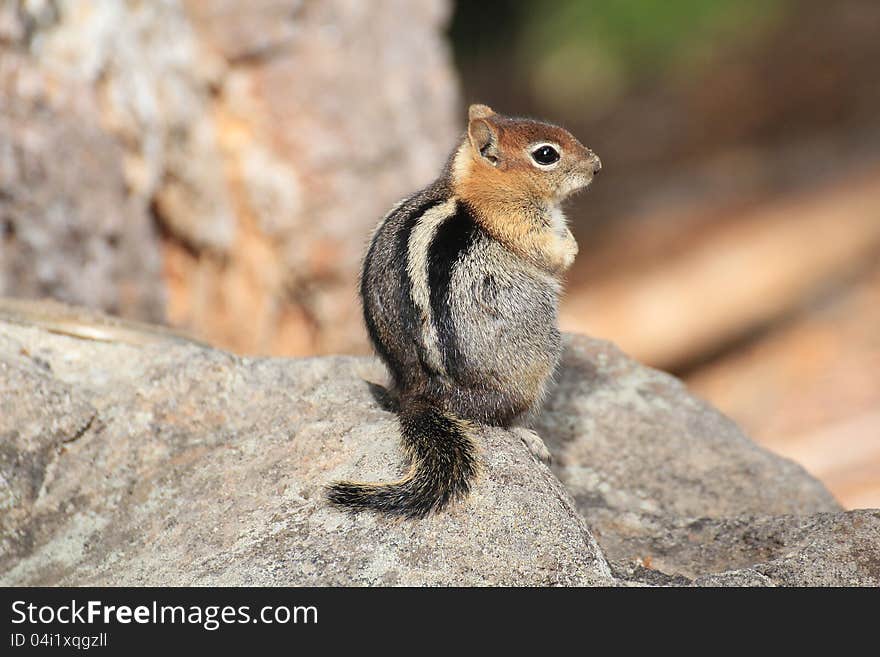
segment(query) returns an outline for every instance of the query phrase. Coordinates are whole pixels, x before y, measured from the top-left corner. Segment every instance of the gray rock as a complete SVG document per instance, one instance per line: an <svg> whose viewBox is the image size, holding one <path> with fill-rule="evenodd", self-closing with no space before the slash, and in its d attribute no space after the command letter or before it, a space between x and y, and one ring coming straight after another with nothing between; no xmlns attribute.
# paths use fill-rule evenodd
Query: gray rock
<svg viewBox="0 0 880 657"><path fill-rule="evenodd" d="M47 364L38 358L27 364L25 356L0 359L0 553L8 559L24 556L28 551L33 534L28 512L40 494L47 469L65 443L80 436L90 427L96 416L96 411L67 385L55 379L45 369Z"/></svg>
<svg viewBox="0 0 880 657"><path fill-rule="evenodd" d="M758 578L773 586L880 586L880 509L820 514L809 517L782 517L754 519L747 523L720 523L709 530L703 538L706 551L711 552L719 565L727 561L732 570L697 578L694 583L703 586L751 586ZM747 568L734 569L739 562L753 564Z"/></svg>
<svg viewBox="0 0 880 657"><path fill-rule="evenodd" d="M760 447L745 437L734 423L706 403L691 395L678 379L629 360L613 344L577 336L568 336L557 388L548 401L536 427L552 454L554 471L570 492L609 558L621 562L646 560L669 574L693 575L703 571L695 561L677 559L681 527L702 518L733 518L746 515L806 514L841 510L829 492L799 466ZM717 567L715 563L705 562L704 568Z"/></svg>
<svg viewBox="0 0 880 657"><path fill-rule="evenodd" d="M17 391L4 405L1 426L5 474L11 481L0 514L6 531L0 561L2 584L202 585L411 584L610 585L616 583L603 556L561 484L514 433L488 429L478 438L484 459L483 472L470 498L445 513L416 522L345 513L328 506L321 493L325 482L346 476L388 481L400 472L396 420L377 406L364 379L382 380L383 372L373 359L345 357L300 360L248 359L152 334L140 344L76 338L25 325L0 323L0 360L5 388Z"/></svg>
<svg viewBox="0 0 880 657"><path fill-rule="evenodd" d="M769 579L760 573L752 569L747 568L742 570L725 572L712 575L697 581L697 585L707 587L768 587L773 586Z"/></svg>
<svg viewBox="0 0 880 657"><path fill-rule="evenodd" d="M367 381L382 382L385 372L370 358L242 359L167 332L52 304L0 305L0 584L231 584L433 584L733 586L880 585L880 510L841 512L825 490L796 466L752 445L727 419L687 394L675 379L640 367L606 344L570 336L558 385L539 424L555 461L553 466L571 488L579 506L543 462L544 449L530 431L485 429L479 437L484 466L472 495L445 512L417 522L341 512L325 503L321 487L337 477L388 480L401 472L396 420L373 399Z"/></svg>
<svg viewBox="0 0 880 657"><path fill-rule="evenodd" d="M748 516L690 521L678 520L668 526L654 524L654 534L646 533L640 536L615 537L630 553L643 555L651 568L624 563L613 563L613 572L623 579L649 582L666 577L669 584L685 584L692 579L696 585L719 586L809 586L880 585L880 510L857 510L848 512L824 513L807 516Z"/></svg>

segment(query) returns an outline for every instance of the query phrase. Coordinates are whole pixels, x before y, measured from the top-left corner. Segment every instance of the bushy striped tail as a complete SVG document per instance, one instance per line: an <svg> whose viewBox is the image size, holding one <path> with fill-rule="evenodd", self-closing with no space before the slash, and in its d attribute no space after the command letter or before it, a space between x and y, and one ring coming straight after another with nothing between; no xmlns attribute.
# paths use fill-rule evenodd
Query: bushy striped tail
<svg viewBox="0 0 880 657"><path fill-rule="evenodd" d="M374 510L390 514L411 517L421 517L442 509L452 500L466 495L476 474L478 460L475 446L469 435L472 426L467 422L442 411L422 400L402 401L399 413L403 446L410 462L410 469L407 475L399 481L386 484L377 484L350 482L335 482L328 487L328 497L331 502L354 510Z"/></svg>

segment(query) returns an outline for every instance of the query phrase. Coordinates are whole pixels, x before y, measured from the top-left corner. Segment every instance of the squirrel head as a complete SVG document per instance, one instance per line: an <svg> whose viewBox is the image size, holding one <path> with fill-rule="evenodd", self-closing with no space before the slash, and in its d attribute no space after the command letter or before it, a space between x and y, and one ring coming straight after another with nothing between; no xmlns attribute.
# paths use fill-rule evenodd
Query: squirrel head
<svg viewBox="0 0 880 657"><path fill-rule="evenodd" d="M507 117L496 113L486 105L475 104L469 107L467 135L455 157L453 165L453 182L459 195L478 204L486 203L556 205L574 192L588 186L601 167L599 158L567 131L557 126L533 120Z"/></svg>

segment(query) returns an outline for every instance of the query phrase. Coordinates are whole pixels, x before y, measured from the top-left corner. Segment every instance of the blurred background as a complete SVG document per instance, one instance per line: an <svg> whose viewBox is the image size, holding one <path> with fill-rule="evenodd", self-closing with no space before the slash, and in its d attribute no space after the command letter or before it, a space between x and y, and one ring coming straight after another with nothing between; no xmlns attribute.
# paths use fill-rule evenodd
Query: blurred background
<svg viewBox="0 0 880 657"><path fill-rule="evenodd" d="M466 104L481 101L504 113L536 116L564 125L601 156L604 170L594 186L572 203L568 213L581 248L562 311L562 328L611 340L640 361L675 374L737 421L756 441L805 465L848 507L880 507L880 2L872 0L619 0L509 0L494 2L435 0L0 0L0 296L58 298L128 317L171 324L238 353L292 355L368 351L355 292L356 270L370 230L390 204L433 179L463 128Z"/></svg>

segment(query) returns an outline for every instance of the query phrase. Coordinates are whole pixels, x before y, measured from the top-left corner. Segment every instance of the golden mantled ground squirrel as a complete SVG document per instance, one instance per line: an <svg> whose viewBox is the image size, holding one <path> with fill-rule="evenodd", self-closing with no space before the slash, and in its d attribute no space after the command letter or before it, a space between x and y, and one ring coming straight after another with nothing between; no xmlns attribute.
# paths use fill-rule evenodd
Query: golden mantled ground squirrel
<svg viewBox="0 0 880 657"><path fill-rule="evenodd" d="M507 427L538 409L560 356L561 344L557 316L562 274L571 266L578 249L559 206L573 192L586 187L601 167L600 159L567 131L551 124L499 115L483 104L470 106L467 133L434 183L394 207L377 227L363 263L360 287L365 323L376 351L389 369L392 381L386 399L399 415L403 445L411 467L401 481L385 484L338 482L329 486L329 500L342 506L418 517L443 508L449 501L467 493L478 466L473 423Z"/></svg>

